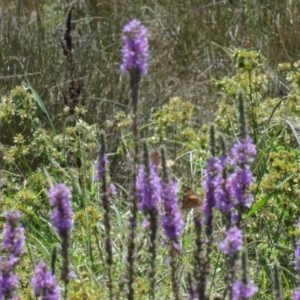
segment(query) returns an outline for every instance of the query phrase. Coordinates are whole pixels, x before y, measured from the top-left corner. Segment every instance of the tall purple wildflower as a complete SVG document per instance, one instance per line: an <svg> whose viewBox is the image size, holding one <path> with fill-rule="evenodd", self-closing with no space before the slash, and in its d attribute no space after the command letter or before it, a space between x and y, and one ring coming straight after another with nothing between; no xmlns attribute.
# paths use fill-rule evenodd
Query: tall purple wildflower
<svg viewBox="0 0 300 300"><path fill-rule="evenodd" d="M3 230L3 243L2 248L15 257L20 257L24 252L25 239L25 235L24 234L25 230L21 225L20 227L18 223L21 216L22 215L18 212L7 212L6 217L6 224Z"/></svg>
<svg viewBox="0 0 300 300"><path fill-rule="evenodd" d="M106 177L106 166L108 162L106 151L106 140L105 133L101 131L100 136L100 145L98 161L97 168L97 173L95 179L100 181L101 183L102 192L101 203L104 210L104 218L103 222L105 230L105 243L106 257L107 267L106 269L108 277L108 284L110 299L114 299L113 292L113 286L112 281L111 269L113 262L113 257L111 237L111 226L110 209L111 211L109 197L116 190L114 185L112 184L108 188Z"/></svg>
<svg viewBox="0 0 300 300"><path fill-rule="evenodd" d="M229 157L226 155L222 155L220 158L220 164L219 162L220 171L215 180L215 187L216 207L222 212L228 215L232 212L232 207L233 209L234 204L229 193L228 170L229 165L230 161Z"/></svg>
<svg viewBox="0 0 300 300"><path fill-rule="evenodd" d="M148 150L146 141L143 143L144 149L144 164L140 165L138 172L136 183L136 194L138 202L139 202L140 208L147 218L143 225L149 227L149 253L150 257L149 272L149 296L151 299L155 299L156 289L156 263L157 241L158 220L159 216L159 205L161 201L161 190L162 190L160 178L158 174L157 167L153 164L149 164Z"/></svg>
<svg viewBox="0 0 300 300"><path fill-rule="evenodd" d="M129 72L130 76L130 85L131 95L130 93L132 108L132 122L131 127L132 129L134 146L132 180L133 186L132 191L130 224L128 244L128 299L134 299L135 263L135 244L138 203L138 199L143 193L137 191L138 178L137 177L137 167L139 164L139 150L140 146L139 131L138 101L139 99L139 85L141 80L141 76L147 74L148 60L148 40L146 36L147 30L141 23L140 21L134 19L123 27L123 38L122 59L121 72ZM144 204L147 203L143 201L140 203ZM142 186L144 184L140 182Z"/></svg>
<svg viewBox="0 0 300 300"><path fill-rule="evenodd" d="M139 166L138 174L136 184L136 188L138 200L140 205L140 209L145 213L154 213L158 214L158 207L160 203L161 199L161 183L160 178L158 174L156 166L152 164L149 167L149 174L147 174L146 168L144 164Z"/></svg>
<svg viewBox="0 0 300 300"><path fill-rule="evenodd" d="M251 282L250 282L246 284L242 281L235 281L237 282L233 283L232 290L232 300L248 299L252 297L258 290L258 288Z"/></svg>
<svg viewBox="0 0 300 300"><path fill-rule="evenodd" d="M293 300L300 300L300 287L298 288L294 291L293 297Z"/></svg>
<svg viewBox="0 0 300 300"><path fill-rule="evenodd" d="M164 233L174 244L174 246L180 249L179 238L183 231L184 227L184 223L181 216L178 205L178 197L177 195L178 191L178 187L176 183L171 181L167 183L162 183L162 199L164 210L162 220L162 225Z"/></svg>
<svg viewBox="0 0 300 300"><path fill-rule="evenodd" d="M178 300L182 298L180 291L179 269L180 265L179 262L179 258L181 247L179 241L179 237L183 230L184 224L179 211L178 204L177 190L177 186L174 182L169 179L168 171L166 162L166 151L164 147L162 147L160 152L161 156L162 168L162 200L163 202L162 225L164 233L171 241L170 254L171 277L173 295L173 299ZM190 287L192 287L192 281L190 277Z"/></svg>
<svg viewBox="0 0 300 300"><path fill-rule="evenodd" d="M19 225L19 219L21 218L21 214L18 212L8 212L6 215L6 224L3 230L3 240L2 249L6 251L7 255L5 260L2 256L0 259L0 299L16 299L14 293L18 283L18 279L15 273L15 268L19 261L21 256L24 252L25 237L24 232L25 231L23 227Z"/></svg>
<svg viewBox="0 0 300 300"><path fill-rule="evenodd" d="M73 219L72 221L73 213L71 199L72 197L70 189L64 184L57 184L52 188L51 188L48 195L50 200L50 204L54 206L54 209L51 216L52 225L57 231L61 238L65 238L65 236L69 236L71 232L73 225Z"/></svg>
<svg viewBox="0 0 300 300"><path fill-rule="evenodd" d="M15 269L16 263L14 259L14 257L10 257L6 260L1 257L0 258L0 299L12 299L17 299L14 297L14 293L17 287L19 281L14 269Z"/></svg>
<svg viewBox="0 0 300 300"><path fill-rule="evenodd" d="M148 62L147 64L148 56L148 40L146 36L147 32L147 28L144 26L142 24L139 20L134 19L124 26L122 40L123 38L124 45L122 50L123 60L121 67L121 71L124 72L136 70L142 75L147 74Z"/></svg>
<svg viewBox="0 0 300 300"><path fill-rule="evenodd" d="M101 181L105 175L106 168L106 164L108 164L109 160L108 162L107 154L100 153L98 159L97 168L95 176L95 180L97 180Z"/></svg>
<svg viewBox="0 0 300 300"><path fill-rule="evenodd" d="M34 289L34 295L37 297L41 296L43 300L57 300L61 299L61 292L59 287L57 286L56 281L55 275L51 273L52 272L48 270L47 266L44 262L40 262L36 267L35 269L34 276L32 280L32 284Z"/></svg>
<svg viewBox="0 0 300 300"><path fill-rule="evenodd" d="M222 170L222 167L220 163L217 158L213 157L207 162L206 168L204 174L206 175L206 179L204 185L204 189L206 193L206 195L203 206L203 210L206 216L205 223L209 223L209 221L213 216L213 209L216 204L216 190L219 176Z"/></svg>
<svg viewBox="0 0 300 300"><path fill-rule="evenodd" d="M226 232L226 236L223 242L220 243L220 248L226 255L231 256L242 249L243 243L243 234L242 230L238 228L236 226L231 228Z"/></svg>
<svg viewBox="0 0 300 300"><path fill-rule="evenodd" d="M52 188L50 189L48 195L50 200L50 204L54 206L54 209L51 215L52 226L56 229L60 237L62 246L61 252L63 260L62 270L61 277L65 284L65 297L67 297L67 285L69 281L73 276L73 272L71 272L69 264L70 260L69 250L71 241L71 231L73 227L73 219L72 221L73 213L71 199L72 197L70 189L64 184L57 184Z"/></svg>
<svg viewBox="0 0 300 300"><path fill-rule="evenodd" d="M295 268L299 273L300 271L300 238L297 243L296 249L295 252L296 263L295 264Z"/></svg>
<svg viewBox="0 0 300 300"><path fill-rule="evenodd" d="M300 237L299 240L298 240L295 252L295 260L296 258L295 268L298 272L299 274L300 272ZM300 227L300 219L299 217L297 224L298 227Z"/></svg>
<svg viewBox="0 0 300 300"><path fill-rule="evenodd" d="M232 197L236 202L236 205L242 209L250 207L253 201L253 196L249 190L249 186L253 183L253 177L252 172L250 166L253 161L256 154L256 148L254 144L252 139L248 137L233 146L231 152L232 158L231 163L234 168L234 170L230 178L230 193Z"/></svg>

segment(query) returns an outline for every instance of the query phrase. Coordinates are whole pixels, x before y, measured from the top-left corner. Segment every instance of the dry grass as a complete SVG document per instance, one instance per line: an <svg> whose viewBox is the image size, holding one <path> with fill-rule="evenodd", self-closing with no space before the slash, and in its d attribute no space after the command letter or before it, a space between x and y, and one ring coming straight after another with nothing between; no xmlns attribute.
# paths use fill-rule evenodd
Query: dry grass
<svg viewBox="0 0 300 300"><path fill-rule="evenodd" d="M232 74L233 66L227 51L234 48L243 48L259 50L268 58L267 63L275 70L278 63L285 61L292 62L298 58L299 41L298 36L299 29L300 4L296 1L255 1L201 1L197 0L187 1L183 0L175 1L165 0L152 3L145 1L138 1L133 5L129 0L107 1L78 0L74 1L76 8L73 15L73 26L74 55L76 62L75 79L84 81L83 94L89 111L88 122L98 122L101 128L105 126L105 121L112 119L119 110L129 111L127 78L119 72L122 26L130 19L135 17L141 19L149 29L149 35L151 43L151 59L149 76L144 79L141 103L145 116L150 108L160 107L172 96L180 96L195 103L199 113L198 126L212 119L219 99L212 78ZM63 93L67 88L69 80L68 64L62 53L60 41L63 36L65 15L71 3L67 4L63 1L15 1L4 1L0 12L1 48L0 62L2 71L0 78L2 94L8 93L13 87L24 81L28 81L35 88L49 110L53 119L63 107Z"/></svg>

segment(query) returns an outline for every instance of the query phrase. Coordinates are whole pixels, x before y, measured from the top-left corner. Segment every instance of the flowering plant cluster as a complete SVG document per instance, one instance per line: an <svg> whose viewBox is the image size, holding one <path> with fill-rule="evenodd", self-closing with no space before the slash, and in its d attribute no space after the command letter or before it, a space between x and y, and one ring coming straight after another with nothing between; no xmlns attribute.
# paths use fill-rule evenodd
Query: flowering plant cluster
<svg viewBox="0 0 300 300"><path fill-rule="evenodd" d="M147 74L148 67L148 63L147 61L149 56L148 53L148 40L146 35L147 33L147 28L138 20L134 19L130 22L124 26L123 33L124 33L123 38L124 45L122 50L123 60L121 67L121 72L127 72L127 71L131 72L134 70L138 71L142 75Z"/></svg>
<svg viewBox="0 0 300 300"><path fill-rule="evenodd" d="M179 238L183 231L184 227L184 223L181 216L178 205L179 199L177 195L178 187L174 181L170 181L164 182L159 176L157 166L151 162L149 169L149 173L146 172L146 167L143 163L139 168L139 171L136 184L137 188L138 199L141 211L146 214L152 212L156 214L160 214L159 205L162 204L163 208L161 223L165 236L175 244L179 249Z"/></svg>
<svg viewBox="0 0 300 300"><path fill-rule="evenodd" d="M137 241L139 215L140 211L145 217L143 228L147 243L149 286L148 299L157 299L156 257L159 246L157 241L160 230L165 236L164 246L169 245L167 263L171 268L172 297L177 300L182 299L180 272L183 271L181 257L185 245L181 239L184 231L185 223L179 208L178 182L170 177L166 162L166 154L163 146L158 160L149 159L147 145L144 141L144 160L140 164L140 142L139 86L142 76L148 74L148 49L147 28L138 20L134 19L124 26L121 71L129 73L133 116L131 126L134 145L132 164L132 190L128 197L129 223L126 273L118 294L115 282L115 258L116 246L112 230L114 224L111 219L111 212L117 212L116 202L112 208L112 200L116 192L115 185L107 183L108 175L108 154L106 150L105 133L101 133L100 151L96 168L95 181L102 183L100 190L100 201L103 217L102 229L106 258L103 262L104 275L100 274L107 288L110 300L119 299L123 288L128 300L135 300L136 277L140 270L135 267L140 257L139 252L144 244L139 249ZM210 300L212 295L211 268L214 248L221 250L225 263L225 288L222 287L223 299L238 300L248 299L256 295L258 288L250 278L248 268L245 223L245 213L253 206L254 197L251 191L251 186L254 182L252 167L257 151L254 141L246 133L246 123L241 91L238 97L239 102L240 126L239 138L228 153L223 149L222 155L217 156L215 149L214 131L211 132L211 141L212 157L208 160L204 170L204 187L205 197L202 204L193 206L193 213L195 228L195 248L192 256L193 270L188 275L188 285L185 289L191 300ZM46 300L68 299L69 284L74 275L71 269L71 238L74 225L74 217L71 188L62 183L54 185L48 192L49 202L53 209L50 219L56 239L60 241L60 260L56 260L56 253L54 249L50 269L44 261L40 261L35 267L32 282L34 297ZM16 270L25 251L25 229L20 223L21 213L9 211L6 215L6 223L3 230L2 253L0 260L0 300L17 299L17 289L19 281ZM217 209L224 223L226 231L223 240L215 247L215 221ZM279 265L275 263L274 272L275 299L283 299L281 288ZM300 278L300 239L295 250L295 270ZM88 236L88 252L92 262L91 269L95 269L94 261L95 253L91 246L92 234ZM56 278L55 264L61 260L60 278ZM294 300L300 300L300 287L294 291ZM94 226L95 239L99 245L97 233L98 227ZM64 285L61 289L58 285L58 279ZM99 246L100 256L104 257Z"/></svg>
<svg viewBox="0 0 300 300"><path fill-rule="evenodd" d="M20 212L8 212L6 215L6 224L3 230L3 243L2 248L6 253L6 257L0 257L0 299L18 299L15 293L19 279L15 273L15 267L19 264L21 256L25 252L24 248L25 244L25 230L23 226L19 225L19 221L21 217ZM52 226L56 229L62 240L62 253L64 261L62 271L62 280L69 282L70 276L68 253L69 249L65 247L70 244L70 235L73 224L73 213L70 200L71 196L70 189L63 184L58 184L49 191L50 201L54 208L51 218L52 222ZM32 279L33 291L35 296L45 300L57 300L61 299L61 291L56 282L56 277L53 271L49 271L45 262L40 262L35 268L34 275Z"/></svg>
<svg viewBox="0 0 300 300"><path fill-rule="evenodd" d="M18 278L15 272L15 267L19 264L21 256L24 252L25 238L24 233L24 229L19 223L19 219L21 218L21 214L18 212L12 212L8 211L6 215L6 223L3 230L3 239L2 248L6 253L6 257L0 257L0 299L16 299L15 291L17 287L18 282Z"/></svg>

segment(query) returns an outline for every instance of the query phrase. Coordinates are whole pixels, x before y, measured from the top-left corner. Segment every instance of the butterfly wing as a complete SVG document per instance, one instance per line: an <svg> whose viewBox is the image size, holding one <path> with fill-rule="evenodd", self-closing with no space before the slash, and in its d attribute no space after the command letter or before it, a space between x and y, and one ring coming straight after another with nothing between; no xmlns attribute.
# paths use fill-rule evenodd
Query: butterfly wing
<svg viewBox="0 0 300 300"><path fill-rule="evenodd" d="M152 151L150 155L151 163L157 166L159 168L157 169L162 169L162 165L161 156L159 152L157 151ZM167 168L171 167L176 163L172 160L168 160L167 158L166 162L166 166Z"/></svg>
<svg viewBox="0 0 300 300"><path fill-rule="evenodd" d="M198 207L202 205L202 200L198 194L191 189L189 188L187 188L183 196L182 208L186 210Z"/></svg>

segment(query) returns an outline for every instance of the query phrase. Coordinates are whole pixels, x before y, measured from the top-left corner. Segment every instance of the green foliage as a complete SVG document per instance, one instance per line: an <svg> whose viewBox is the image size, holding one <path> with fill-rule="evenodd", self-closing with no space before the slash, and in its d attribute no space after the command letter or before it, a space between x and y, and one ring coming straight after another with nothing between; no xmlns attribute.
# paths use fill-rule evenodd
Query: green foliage
<svg viewBox="0 0 300 300"><path fill-rule="evenodd" d="M159 110L154 113L151 118L153 121L152 125L155 131L155 132L151 138L149 138L149 142L155 147L159 146L163 142L170 144L170 147L177 147L182 154L192 150L196 150L197 151L207 144L206 135L198 132L196 128L192 125L192 119L196 117L195 115L194 106L190 101L186 101L179 97L173 97Z"/></svg>
<svg viewBox="0 0 300 300"><path fill-rule="evenodd" d="M223 98L220 104L216 120L217 128L230 139L238 134L238 124L235 116L237 112L236 97L238 90L242 90L246 100L247 121L249 132L256 141L258 153L254 169L256 180L253 190L256 200L254 204L255 211L247 221L248 227L247 237L249 256L251 260L258 260L264 282L264 291L272 294L272 273L270 267L274 260L278 260L282 268L282 275L285 279L284 283L286 295L291 294L292 286L297 286L295 278L290 276L289 272L293 273L294 267L294 251L297 235L295 231L295 225L300 214L299 205L300 190L299 185L299 122L298 114L299 92L299 74L298 63L293 64L293 71L289 64L281 64L278 69L289 84L289 93L284 97L279 94L275 97L270 96L270 81L274 75L265 67L265 58L255 51L237 50L232 53L237 72L231 78L226 77L216 81L216 85L223 93Z"/></svg>
<svg viewBox="0 0 300 300"><path fill-rule="evenodd" d="M142 19L149 29L151 52L150 76L146 78L141 86L141 109L144 120L142 131L153 148L165 144L171 157L177 159L174 169L175 176L184 182L191 178L201 185L201 174L204 162L208 155L208 121L212 121L216 110L216 125L230 146L238 133L236 95L239 90L243 91L248 113L247 123L259 151L254 167L257 182L253 189L257 203L263 203L247 221L247 237L251 269L261 287L257 299L270 299L272 284L272 265L275 258L282 264L283 283L287 299L292 299L291 290L298 285L293 275L294 249L298 233L292 228L299 213L298 163L299 157L300 63L281 63L278 68L279 74L272 70L279 62L296 60L299 54L299 1L220 1L207 5L207 1L173 1L165 0L157 2L139 1L133 5L131 1L81 1L74 12L74 53L76 61L75 81L84 78L85 108L78 108L73 119L63 107L62 93L65 89L69 70L61 51L59 39L63 34L66 10L62 9L63 1L5 1L1 5L2 16L0 26L5 42L2 46L0 60L2 68L1 93L0 108L0 140L5 146L4 166L1 174L4 184L1 188L0 203L2 210L15 209L22 211L28 239L28 247L35 262L41 258L50 260L51 247L58 241L49 224L50 209L46 192L52 181L63 182L73 187L75 217L74 246L72 256L78 277L71 283L70 299L106 299L102 237L104 232L101 223L102 212L99 208L99 187L93 180L94 166L96 158L98 128L104 128L110 135L109 151L118 153L112 177L119 178L120 192L117 199L113 199L113 223L115 264L114 269L122 276L124 269L127 209L128 164L123 163L125 155L129 155L132 144L130 129L131 120L128 96L127 78L119 74L121 28L133 16ZM160 247L158 265L159 272L158 299L171 298L166 268L167 253ZM142 246L147 242L140 238L140 256L143 261L138 270L137 297L147 298L146 274L147 270L146 253ZM182 258L183 275L190 264L194 243L190 215L187 224L184 239L184 250ZM31 299L29 280L34 266L26 254L21 275L22 299ZM216 250L212 258L215 265L215 286L222 287L224 266ZM50 115L41 110L34 93L20 83L29 80L43 100ZM220 92L218 99L211 78L221 78L214 81ZM223 50L228 48L237 50L230 52L231 62ZM53 123L54 128L48 128L49 120ZM244 49L259 49L258 53ZM280 93L282 80L284 87Z"/></svg>
<svg viewBox="0 0 300 300"><path fill-rule="evenodd" d="M23 86L15 88L8 96L1 97L0 105L1 109L0 130L5 134L1 137L1 141L5 145L4 150L2 179L4 183L0 199L1 211L16 210L22 212L22 220L26 226L28 245L36 245L36 247L29 246L36 263L41 256L46 260L50 259L49 249L58 241L49 224L50 207L47 192L53 182L63 182L73 187L73 205L76 212L75 219L80 225L74 233L75 239L82 242L82 248L77 247L76 251L90 247L90 242L95 243L95 239L87 239L87 232L99 227L98 223L101 218L98 207L98 203L88 197L90 187L96 193L98 189L94 182L93 177L98 147L97 142L97 127L86 123L79 118L71 119L65 110L57 116L65 119L64 126L56 130L56 134L51 130L44 126L40 119L36 117L39 112L38 104L30 92ZM34 267L30 264L27 275L30 281ZM100 261L99 254L93 258ZM81 213L84 217L85 224L80 217ZM4 226L1 219L0 226ZM80 266L77 272L81 272ZM82 109L78 114L82 114ZM86 289L90 289L87 284Z"/></svg>
<svg viewBox="0 0 300 300"><path fill-rule="evenodd" d="M224 97L217 111L216 118L216 123L218 129L229 136L235 136L237 132L238 121L236 117L237 113L237 106L236 102L238 89L242 91L248 114L247 125L253 130L254 134L266 119L270 117L275 104L276 100L268 99L268 103L263 104L265 95L271 75L265 68L264 64L265 59L259 52L243 50L235 50L231 55L232 58L236 67L236 73L231 78L225 77L219 80L216 80L216 86L224 93Z"/></svg>

